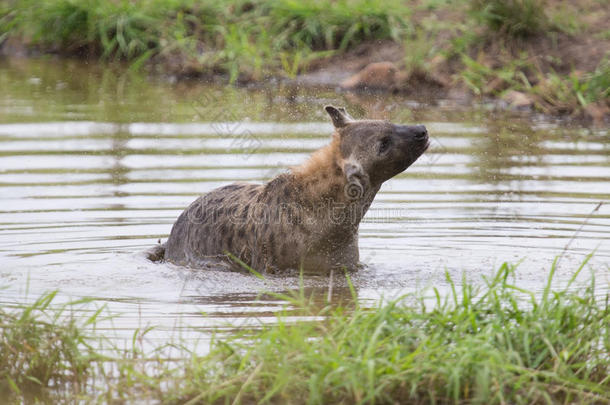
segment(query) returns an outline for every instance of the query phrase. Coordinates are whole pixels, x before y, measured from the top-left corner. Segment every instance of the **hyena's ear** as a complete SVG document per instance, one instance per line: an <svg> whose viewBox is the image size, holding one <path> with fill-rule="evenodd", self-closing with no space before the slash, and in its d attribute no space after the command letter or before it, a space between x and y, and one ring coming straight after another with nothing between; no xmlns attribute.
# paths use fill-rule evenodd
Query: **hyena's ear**
<svg viewBox="0 0 610 405"><path fill-rule="evenodd" d="M353 118L347 114L345 108L341 107L342 108L337 108L331 105L324 106L326 111L332 119L333 124L335 128L341 128L345 126L350 122L353 121Z"/></svg>
<svg viewBox="0 0 610 405"><path fill-rule="evenodd" d="M345 162L343 169L347 182L344 191L346 197L351 200L357 200L364 196L366 190L367 190L369 183L368 175L364 171L360 165L348 162Z"/></svg>
<svg viewBox="0 0 610 405"><path fill-rule="evenodd" d="M354 121L354 118L348 113L344 107L338 107L338 109L343 115L349 119L349 121Z"/></svg>

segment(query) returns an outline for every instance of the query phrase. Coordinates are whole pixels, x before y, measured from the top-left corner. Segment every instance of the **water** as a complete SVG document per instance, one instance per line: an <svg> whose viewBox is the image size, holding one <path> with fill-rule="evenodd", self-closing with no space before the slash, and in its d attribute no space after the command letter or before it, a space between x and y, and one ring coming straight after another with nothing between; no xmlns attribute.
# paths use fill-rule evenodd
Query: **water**
<svg viewBox="0 0 610 405"><path fill-rule="evenodd" d="M262 182L304 160L308 154L328 141L331 127L322 107L327 104L344 105L356 117L387 118L399 123L425 123L433 139L432 148L407 171L384 185L360 228L361 258L368 266L353 276L359 299L368 301L434 286L446 291L445 271L459 281L464 273L473 281L493 273L502 262L521 262L516 272L516 283L536 291L542 287L554 258L565 250L558 273L558 281L566 280L589 252L597 251L584 273L595 273L599 287L610 290L610 135L607 128L591 130L518 113L494 113L488 107L466 108L444 100L427 106L416 100L384 95L358 97L326 89L306 90L274 85L250 89L153 79L114 67L89 66L75 61L0 61L0 287L0 303L13 305L33 300L46 291L59 289L59 301L86 296L94 297L98 306L107 304L109 314L122 314L106 327L107 333L130 335L134 326L157 325L157 339L214 327L271 322L284 303L273 297L257 297L261 292L290 290L298 287L298 277L271 277L263 281L249 275L211 269L200 271L147 262L142 252L166 238L176 217L197 195L236 180ZM327 277L307 277L305 287L326 297ZM342 296L346 290L336 287L334 296ZM606 203L593 213L599 201Z"/></svg>

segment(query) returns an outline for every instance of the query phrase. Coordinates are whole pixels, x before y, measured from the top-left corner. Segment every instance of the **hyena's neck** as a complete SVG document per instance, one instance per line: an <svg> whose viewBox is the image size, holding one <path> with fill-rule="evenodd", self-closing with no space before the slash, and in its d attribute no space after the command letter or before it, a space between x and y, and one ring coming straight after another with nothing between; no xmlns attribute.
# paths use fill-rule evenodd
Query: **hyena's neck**
<svg viewBox="0 0 610 405"><path fill-rule="evenodd" d="M307 161L299 166L292 168L292 173L296 184L299 189L303 191L302 198L308 202L315 204L329 200L339 203L345 202L346 198L344 191L346 184L345 176L343 172L343 161L340 154L338 136L335 135L329 144L314 152Z"/></svg>
<svg viewBox="0 0 610 405"><path fill-rule="evenodd" d="M317 224L323 232L340 232L347 231L352 232L357 229L359 224L374 198L379 187L374 187L364 190L361 195L354 196L346 179L343 169L343 160L340 153L338 136L335 136L330 144L314 152L308 161L303 164L292 169L292 174L298 189L303 191L300 198L307 206L313 207L317 218Z"/></svg>

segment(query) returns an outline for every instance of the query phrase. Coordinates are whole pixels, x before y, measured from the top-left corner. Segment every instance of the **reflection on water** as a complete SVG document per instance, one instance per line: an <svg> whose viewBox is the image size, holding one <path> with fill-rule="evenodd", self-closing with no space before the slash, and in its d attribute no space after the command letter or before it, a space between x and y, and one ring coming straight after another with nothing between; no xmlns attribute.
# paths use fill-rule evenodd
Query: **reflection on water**
<svg viewBox="0 0 610 405"><path fill-rule="evenodd" d="M591 265L601 286L610 285L610 136L606 130L591 131L515 114L493 114L485 108L469 109L447 103L429 108L399 97L383 95L365 97L277 86L255 89L225 87L189 82L174 84L125 72L119 67L90 66L70 61L22 61L0 62L0 285L8 287L0 292L2 303L22 302L50 289L60 289L63 297L88 295L124 314L114 325L114 331L142 323L160 325L160 332L247 322L273 321L273 314L285 304L276 297L260 295L263 291L286 291L299 287L296 275L260 280L247 274L228 273L218 269L199 271L146 262L141 252L167 236L177 215L200 194L235 180L263 182L306 158L309 153L327 142L331 128L322 109L325 104L347 105L353 115L388 119L405 123L425 123L434 139L430 150L406 172L385 184L360 228L361 257L368 267L352 275L360 300L395 295L428 286L446 287L445 270L458 280L464 271L473 280L492 272L504 261L522 262L517 272L517 283L527 288L539 289L553 259L570 243L559 271L560 280L576 268L585 255L597 249ZM312 277L304 280L307 291L315 291L325 301L329 279ZM349 296L342 277L336 277L333 300ZM607 203L590 215L600 201Z"/></svg>

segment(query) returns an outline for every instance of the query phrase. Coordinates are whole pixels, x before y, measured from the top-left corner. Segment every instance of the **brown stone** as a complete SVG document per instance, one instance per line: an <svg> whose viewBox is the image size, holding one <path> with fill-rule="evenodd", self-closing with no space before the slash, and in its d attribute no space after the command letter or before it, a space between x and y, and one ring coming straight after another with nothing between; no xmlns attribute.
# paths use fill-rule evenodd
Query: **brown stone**
<svg viewBox="0 0 610 405"><path fill-rule="evenodd" d="M341 87L348 89L390 89L395 87L397 83L397 76L399 71L395 64L391 62L376 62L368 65L360 71L342 82Z"/></svg>

